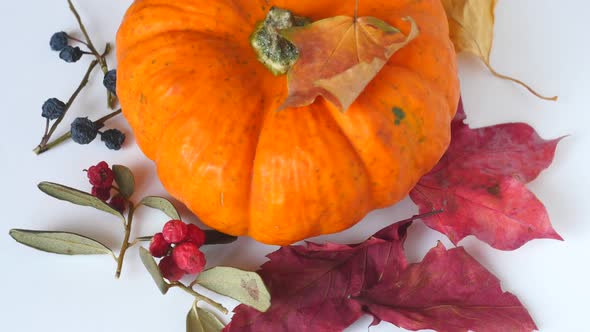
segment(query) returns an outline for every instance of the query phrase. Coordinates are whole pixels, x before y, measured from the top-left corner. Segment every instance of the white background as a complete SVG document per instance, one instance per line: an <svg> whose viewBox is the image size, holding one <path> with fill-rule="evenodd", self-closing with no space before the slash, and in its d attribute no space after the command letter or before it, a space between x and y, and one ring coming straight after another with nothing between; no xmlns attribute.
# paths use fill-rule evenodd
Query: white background
<svg viewBox="0 0 590 332"><path fill-rule="evenodd" d="M54 31L74 31L76 27L64 1L2 1L0 5L0 62L2 69L0 79L0 217L0 251L2 267L0 271L0 331L59 331L63 332L134 331L184 331L184 319L191 302L189 295L173 290L166 296L161 296L138 260L136 247L130 251L121 280L113 280L115 265L108 257L67 257L45 254L16 244L8 235L9 228L66 230L90 235L117 249L122 238L120 222L88 208L74 207L43 195L35 188L38 181L49 180L89 190L83 169L101 160L127 165L136 171L139 194L166 195L154 173L153 165L136 149L132 136L121 153L108 151L99 141L85 148L71 143L37 158L30 150L38 143L43 127L39 106L49 97L68 98L84 72L88 59L73 65L61 62L48 46L49 38ZM520 0L500 1L492 62L499 71L522 79L546 94L559 94L560 100L556 103L538 100L519 86L492 77L476 59L466 56L461 58L462 88L470 125L481 126L514 121L529 122L545 139L570 134L559 146L553 166L529 186L546 205L556 230L565 238L565 242L545 240L535 241L514 252L500 252L470 237L462 242L469 252L501 279L505 289L516 294L526 306L542 331L553 332L588 330L590 242L589 204L590 126L588 95L590 91L589 1ZM130 0L78 0L77 4L97 45L114 40L116 28ZM276 249L245 238L232 245L206 249L210 263L255 269L265 261L264 255ZM391 208L373 213L356 227L343 233L322 238L344 243L360 241L386 225L414 214L417 209L407 200ZM100 86L100 75L95 75L89 88L84 91L72 110L72 114L91 113L94 119L104 114L104 92ZM450 245L442 236L418 223L411 230L407 248L411 259L417 262L439 239ZM166 219L157 213L142 211L137 217L137 232L142 235L155 233ZM370 319L365 317L348 331L366 331ZM384 322L370 331L402 331ZM111 123L129 132L123 118Z"/></svg>

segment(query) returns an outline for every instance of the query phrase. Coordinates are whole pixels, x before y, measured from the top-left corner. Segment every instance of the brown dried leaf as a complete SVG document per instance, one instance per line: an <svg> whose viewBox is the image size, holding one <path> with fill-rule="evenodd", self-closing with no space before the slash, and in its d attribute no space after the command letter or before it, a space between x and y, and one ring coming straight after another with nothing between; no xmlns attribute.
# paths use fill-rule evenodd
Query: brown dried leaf
<svg viewBox="0 0 590 332"><path fill-rule="evenodd" d="M298 47L300 55L298 60L288 74L289 84L289 96L280 108L309 106L320 95L335 105L342 111L346 111L368 85L381 70L393 54L418 36L419 30L414 20L410 18L404 19L413 25L410 33L407 37L397 29L385 22L373 17L366 17L356 18L344 16L338 16L318 21L303 27L296 27L282 31L282 35Z"/></svg>
<svg viewBox="0 0 590 332"><path fill-rule="evenodd" d="M496 72L490 64L490 55L493 43L495 18L494 13L498 0L442 0L443 5L448 16L450 32L450 36L455 46L457 53L464 52L469 52L479 57L493 74L500 78L512 81L523 86L536 96L542 99L555 101L558 97L545 97L534 90L525 83L517 79Z"/></svg>

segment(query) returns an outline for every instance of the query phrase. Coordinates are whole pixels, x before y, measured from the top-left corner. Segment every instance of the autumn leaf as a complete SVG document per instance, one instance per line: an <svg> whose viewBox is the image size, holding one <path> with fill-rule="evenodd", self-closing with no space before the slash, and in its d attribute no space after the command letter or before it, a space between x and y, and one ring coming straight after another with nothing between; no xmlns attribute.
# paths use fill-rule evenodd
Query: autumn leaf
<svg viewBox="0 0 590 332"><path fill-rule="evenodd" d="M461 247L448 250L440 243L438 246L430 250L422 262L410 265L396 280L385 280L372 289L365 291L357 298L377 320L387 321L397 326L410 330L432 329L438 331L456 332L473 331L483 332L502 331L532 331L538 329L527 311L513 294L502 291L500 281L473 258Z"/></svg>
<svg viewBox="0 0 590 332"><path fill-rule="evenodd" d="M272 304L268 312L262 313L242 305L234 310L235 314L231 322L224 331L249 331L253 332L306 331L315 332L342 331L363 315L361 304L348 298L355 294L360 294L361 290L376 285L386 272L394 274L407 266L406 258L403 254L403 244L405 240L409 223L398 223L382 231L363 243L351 246L330 243L323 245L309 243L305 246L294 246L284 247L268 256L270 261L264 264L259 272L271 292Z"/></svg>
<svg viewBox="0 0 590 332"><path fill-rule="evenodd" d="M450 32L450 36L455 46L457 53L464 52L471 53L479 57L493 74L500 78L512 81L523 86L536 96L542 99L555 101L559 97L546 97L540 94L523 82L519 80L499 73L491 66L490 57L493 42L495 18L495 10L498 0L441 0L448 17Z"/></svg>
<svg viewBox="0 0 590 332"><path fill-rule="evenodd" d="M280 332L284 331L313 332L343 331L365 313L373 314L376 320L385 320L403 327L422 326L441 327L440 331L458 331L449 328L462 327L461 332L485 325L489 330L499 325L513 331L532 331L535 325L526 310L512 294L502 292L498 280L461 249L446 251L440 247L433 249L421 264L408 264L403 248L408 228L416 217L389 226L362 243L353 245L344 245L329 243L323 245L311 243L301 246L284 247L268 256L270 261L264 264L259 272L271 292L272 304L268 312L262 313L243 305L237 307L232 322L223 330L227 332Z"/></svg>
<svg viewBox="0 0 590 332"><path fill-rule="evenodd" d="M515 250L531 240L540 238L561 239L552 227L546 209L536 196L526 188L526 184L535 179L541 171L550 166L558 143L562 139L544 140L529 125L520 123L505 124L473 130L463 123L465 116L461 103L459 112L452 125L452 137L450 147L437 166L428 174L424 176L410 194L413 201L419 206L421 213L436 210L444 210L444 213L423 219L428 226L447 235L455 244L468 235L473 235L497 249L506 250Z"/></svg>
<svg viewBox="0 0 590 332"><path fill-rule="evenodd" d="M397 29L385 22L373 17L355 17L339 16L321 20L305 26L287 29L280 32L283 36L296 46L299 52L299 58L288 74L289 96L279 109L311 105L320 94L342 111L346 111L367 86L382 69L393 54L418 36L419 30L414 20L410 18L405 18L411 25L411 31L407 37Z"/></svg>

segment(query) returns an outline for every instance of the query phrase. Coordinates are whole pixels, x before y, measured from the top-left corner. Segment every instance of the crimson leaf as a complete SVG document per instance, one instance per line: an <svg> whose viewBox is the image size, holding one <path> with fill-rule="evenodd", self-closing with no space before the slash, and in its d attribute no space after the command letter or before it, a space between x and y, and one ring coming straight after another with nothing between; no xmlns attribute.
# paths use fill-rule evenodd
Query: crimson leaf
<svg viewBox="0 0 590 332"><path fill-rule="evenodd" d="M428 174L424 176L410 194L411 198L419 207L421 213L436 210L442 210L446 212L424 219L428 226L445 234L456 244L466 236L473 235L497 249L506 250L515 250L531 240L540 238L561 239L552 227L545 206L526 188L525 184L533 180L551 164L557 145L561 139L543 140L529 125L520 123L503 124L485 128L472 129L463 123L465 116L461 103L459 111L452 125L452 137L450 147L437 166Z"/></svg>
<svg viewBox="0 0 590 332"><path fill-rule="evenodd" d="M503 292L497 279L461 249L447 251L440 247L433 249L422 263L409 265L403 249L408 227L416 217L387 227L364 242L356 245L320 244L308 243L304 246L284 247L268 256L270 261L264 264L259 272L269 289L272 299L271 308L264 314L244 305L236 307L232 322L223 330L227 332L258 332L305 331L324 332L341 331L352 324L364 313L372 314L377 321L385 320L406 328L436 327L443 331L465 331L473 328L502 326L514 331L532 331L535 327L531 318L515 296Z"/></svg>
<svg viewBox="0 0 590 332"><path fill-rule="evenodd" d="M505 331L531 331L537 329L533 321L516 296L502 291L499 280L482 266L461 247L447 250L441 243L429 252L421 263L410 265L396 280L386 280L375 287L363 293L358 300L364 304L368 311L379 320L383 320L409 330L432 329L439 331L455 332L474 331L482 332Z"/></svg>

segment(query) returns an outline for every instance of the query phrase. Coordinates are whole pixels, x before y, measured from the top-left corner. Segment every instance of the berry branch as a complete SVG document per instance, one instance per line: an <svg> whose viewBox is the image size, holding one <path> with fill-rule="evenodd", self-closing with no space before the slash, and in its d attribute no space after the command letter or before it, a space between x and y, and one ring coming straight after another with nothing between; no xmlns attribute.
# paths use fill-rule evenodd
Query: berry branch
<svg viewBox="0 0 590 332"><path fill-rule="evenodd" d="M59 125L63 120L65 116L80 93L87 85L89 81L90 76L95 67L98 65L98 61L94 60L90 64L82 80L66 104L62 106L58 102L55 108L59 108L54 114L59 113L59 115L49 130L49 126L52 116L47 116L46 127L45 133L39 145L34 151L38 154L41 152L47 151L47 145L53 134ZM51 98L45 103L44 107L44 111L49 108Z"/></svg>
<svg viewBox="0 0 590 332"><path fill-rule="evenodd" d="M51 142L47 143L43 145L40 144L37 148L34 149L34 152L38 155L43 153L63 143L72 138L72 133L73 132L69 131ZM104 127L107 121L122 113L121 108L93 122L96 128L100 129Z"/></svg>
<svg viewBox="0 0 590 332"><path fill-rule="evenodd" d="M97 51L80 16L71 0L68 0L70 9L76 19L86 41L73 37L62 31L54 34L51 38L49 43L52 50L59 52L59 57L66 62L71 63L77 62L85 55L91 55L95 58L90 64L81 82L66 104L57 98L48 99L42 106L42 115L46 120L45 131L40 143L33 151L37 154L41 154L71 138L78 144L89 144L100 134L102 140L109 149L116 150L120 149L125 140L125 135L117 129L110 129L104 132L98 131L104 126L104 122L114 116L120 114L120 110L111 113L104 119L93 122L85 118L78 118L73 121L70 131L54 141L50 142L52 136L64 119L76 99L89 82L90 76L94 69L99 65L104 75L103 83L108 93L108 107L114 109L116 102L116 70L109 70L106 57L111 50L111 46L108 42L102 54ZM79 43L87 47L88 51L70 45L71 41Z"/></svg>
<svg viewBox="0 0 590 332"><path fill-rule="evenodd" d="M99 62L104 75L106 76L108 74L109 70L106 58L111 49L111 45L108 43L106 44L104 54L99 54L91 39L83 22L77 10L73 4L71 0L68 0L69 7L71 11L75 17L78 23L80 29L85 38L86 42L81 42L89 48L91 54L93 54ZM113 92L107 90L107 104L109 108L114 109L116 98Z"/></svg>

